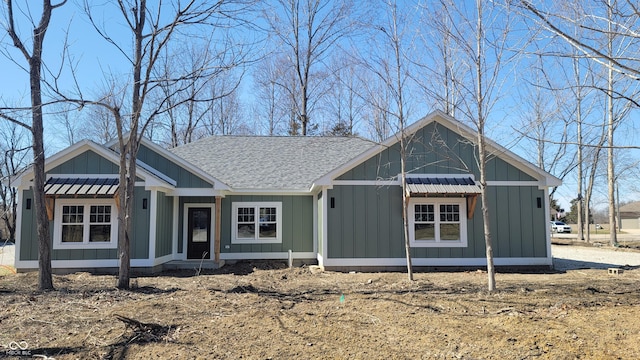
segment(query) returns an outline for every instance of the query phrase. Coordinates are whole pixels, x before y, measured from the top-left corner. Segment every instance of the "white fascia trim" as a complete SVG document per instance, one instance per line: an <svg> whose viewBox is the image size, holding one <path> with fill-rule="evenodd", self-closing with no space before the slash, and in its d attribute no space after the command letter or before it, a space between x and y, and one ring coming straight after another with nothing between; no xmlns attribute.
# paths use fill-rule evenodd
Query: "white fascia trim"
<svg viewBox="0 0 640 360"><path fill-rule="evenodd" d="M243 260L266 259L288 259L290 253L286 252L270 252L258 253L255 252L251 253L220 253L220 260ZM313 259L318 255L314 252L293 252L293 259Z"/></svg>
<svg viewBox="0 0 640 360"><path fill-rule="evenodd" d="M561 185L562 181L554 176L538 168L525 159L496 143L492 139L486 138L488 152L492 155L505 158L511 161L507 162L524 172L540 180L545 186L557 186ZM466 125L443 112L438 109L407 127L404 131L405 135L410 135L432 122L436 122L468 139L475 144L477 132ZM370 149L338 168L333 170L317 180L315 183L319 185L330 185L332 180L350 170L366 160L374 156L398 142L399 138L398 134L394 134L376 146L375 145Z"/></svg>
<svg viewBox="0 0 640 360"><path fill-rule="evenodd" d="M537 181L487 181L487 186L525 186L540 187L545 185L541 182Z"/></svg>
<svg viewBox="0 0 640 360"><path fill-rule="evenodd" d="M219 196L220 191L213 188L175 188L169 195L178 197L179 196Z"/></svg>
<svg viewBox="0 0 640 360"><path fill-rule="evenodd" d="M137 168L141 168L141 169L146 171L151 174L156 178L173 186L177 186L177 181L168 176L149 165L142 161L136 158L136 162Z"/></svg>
<svg viewBox="0 0 640 360"><path fill-rule="evenodd" d="M382 266L406 266L406 258L346 258L338 259L334 258L332 259L323 259L323 265L327 267L334 266L365 266L369 267ZM412 261L413 266L484 266L487 264L486 258L413 258ZM498 266L552 266L552 258L548 257L532 258L534 257L520 257L518 258L494 258L494 264Z"/></svg>
<svg viewBox="0 0 640 360"><path fill-rule="evenodd" d="M227 195L282 195L303 196L307 196L312 195L311 190L304 190L296 189L292 190L286 189L232 189L234 190L225 191L224 194Z"/></svg>
<svg viewBox="0 0 640 360"><path fill-rule="evenodd" d="M153 151L160 154L174 163L179 166L184 168L190 172L207 181L213 183L213 188L220 190L229 190L231 187L216 178L205 172L203 170L184 159L165 149L144 137L141 137L141 144L148 147Z"/></svg>
<svg viewBox="0 0 640 360"><path fill-rule="evenodd" d="M332 183L333 186L376 186L380 187L385 186L397 186L401 185L401 180L334 180Z"/></svg>
<svg viewBox="0 0 640 360"><path fill-rule="evenodd" d="M424 177L433 178L462 178L467 179L465 178L470 178L475 181L475 175L471 173L463 173L431 174L411 173L407 173L405 178L426 178ZM397 174L397 179L401 179L401 174Z"/></svg>

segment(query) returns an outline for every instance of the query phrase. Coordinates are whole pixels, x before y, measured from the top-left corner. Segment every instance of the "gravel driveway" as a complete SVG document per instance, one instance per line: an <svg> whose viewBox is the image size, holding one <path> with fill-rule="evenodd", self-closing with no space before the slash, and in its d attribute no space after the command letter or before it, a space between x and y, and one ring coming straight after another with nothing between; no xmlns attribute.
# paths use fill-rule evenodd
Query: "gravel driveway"
<svg viewBox="0 0 640 360"><path fill-rule="evenodd" d="M606 248L560 245L552 245L552 251L554 268L561 271L575 269L580 269L589 268L598 269L615 268L627 265L630 266L640 266L640 252L621 250Z"/></svg>

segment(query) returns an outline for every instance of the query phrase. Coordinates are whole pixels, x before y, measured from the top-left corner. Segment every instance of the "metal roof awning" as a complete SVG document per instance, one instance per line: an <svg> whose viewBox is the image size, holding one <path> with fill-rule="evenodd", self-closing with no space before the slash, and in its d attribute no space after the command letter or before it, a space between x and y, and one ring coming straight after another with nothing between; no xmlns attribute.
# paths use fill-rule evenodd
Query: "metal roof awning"
<svg viewBox="0 0 640 360"><path fill-rule="evenodd" d="M112 196L116 193L119 183L119 178L55 178L53 177L48 179L45 185L45 195L54 196L68 195L75 196Z"/></svg>
<svg viewBox="0 0 640 360"><path fill-rule="evenodd" d="M407 189L410 194L451 194L474 195L480 194L481 192L480 186L476 184L474 180L469 177L406 177Z"/></svg>

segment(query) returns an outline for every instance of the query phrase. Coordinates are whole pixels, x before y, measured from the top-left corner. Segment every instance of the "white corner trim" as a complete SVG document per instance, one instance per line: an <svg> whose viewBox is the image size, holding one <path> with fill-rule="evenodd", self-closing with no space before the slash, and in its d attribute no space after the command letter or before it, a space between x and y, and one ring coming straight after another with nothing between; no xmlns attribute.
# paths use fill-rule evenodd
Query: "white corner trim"
<svg viewBox="0 0 640 360"><path fill-rule="evenodd" d="M318 198L317 194L314 194L313 197L312 204L313 202L312 211L313 219L312 223L313 239L313 252L316 253L318 252Z"/></svg>
<svg viewBox="0 0 640 360"><path fill-rule="evenodd" d="M179 197L173 197L173 201L172 232L172 253L175 257L178 253L179 229L178 230L179 224ZM183 252L184 254L184 247Z"/></svg>
<svg viewBox="0 0 640 360"><path fill-rule="evenodd" d="M157 234L157 199L158 193L155 189L150 191L149 205L147 211L149 215L149 234L148 238L149 244L149 248L148 259L155 259L156 250Z"/></svg>

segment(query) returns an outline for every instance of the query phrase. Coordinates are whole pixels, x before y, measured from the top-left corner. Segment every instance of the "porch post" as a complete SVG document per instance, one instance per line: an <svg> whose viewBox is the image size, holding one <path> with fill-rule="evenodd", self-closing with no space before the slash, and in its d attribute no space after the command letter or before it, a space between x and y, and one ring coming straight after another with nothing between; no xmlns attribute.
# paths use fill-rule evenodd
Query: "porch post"
<svg viewBox="0 0 640 360"><path fill-rule="evenodd" d="M214 259L217 264L220 260L220 254L221 232L221 202L222 196L215 196L215 227L214 232L215 230L214 241Z"/></svg>

